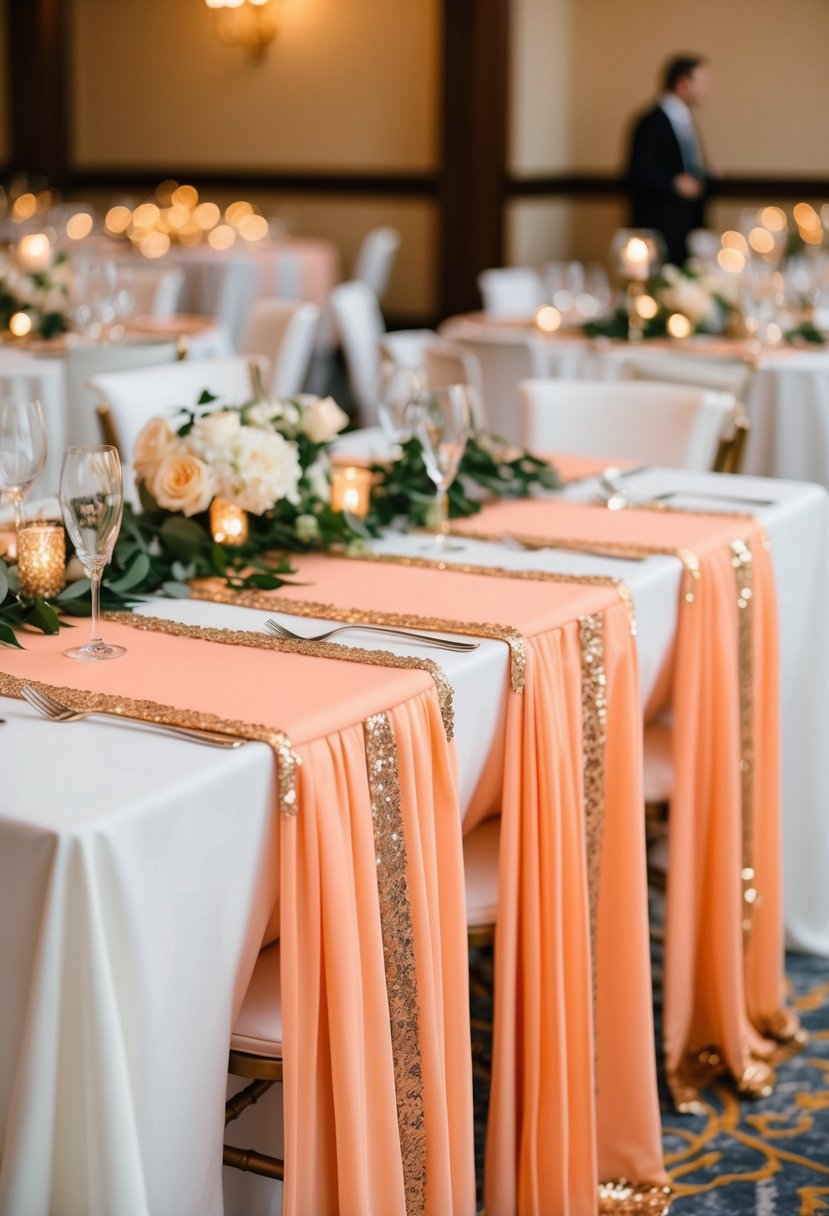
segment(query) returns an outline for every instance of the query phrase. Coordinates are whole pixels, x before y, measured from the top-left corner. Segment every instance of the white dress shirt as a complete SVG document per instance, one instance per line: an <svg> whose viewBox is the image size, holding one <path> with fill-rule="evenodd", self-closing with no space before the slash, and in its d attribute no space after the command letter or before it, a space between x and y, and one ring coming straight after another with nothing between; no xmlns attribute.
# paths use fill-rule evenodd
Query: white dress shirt
<svg viewBox="0 0 829 1216"><path fill-rule="evenodd" d="M668 92L661 97L659 104L671 124L680 146L685 172L697 177L704 177L704 163L698 136L690 109L676 93Z"/></svg>

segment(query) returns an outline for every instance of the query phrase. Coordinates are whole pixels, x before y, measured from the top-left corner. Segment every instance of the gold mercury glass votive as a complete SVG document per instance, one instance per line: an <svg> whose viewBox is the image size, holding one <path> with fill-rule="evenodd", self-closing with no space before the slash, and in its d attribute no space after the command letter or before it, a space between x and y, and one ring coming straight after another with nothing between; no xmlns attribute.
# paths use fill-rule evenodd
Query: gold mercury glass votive
<svg viewBox="0 0 829 1216"><path fill-rule="evenodd" d="M17 534L17 556L20 591L24 595L47 599L56 596L65 586L66 553L64 528L61 523L49 521L26 523Z"/></svg>
<svg viewBox="0 0 829 1216"><path fill-rule="evenodd" d="M373 477L370 469L358 466L335 466L331 472L331 506L333 511L346 511L355 516L363 518L368 514L370 503L370 495Z"/></svg>
<svg viewBox="0 0 829 1216"><path fill-rule="evenodd" d="M247 512L243 509L223 498L217 497L212 500L209 511L210 531L215 542L231 546L242 546L248 538L249 532L249 525Z"/></svg>

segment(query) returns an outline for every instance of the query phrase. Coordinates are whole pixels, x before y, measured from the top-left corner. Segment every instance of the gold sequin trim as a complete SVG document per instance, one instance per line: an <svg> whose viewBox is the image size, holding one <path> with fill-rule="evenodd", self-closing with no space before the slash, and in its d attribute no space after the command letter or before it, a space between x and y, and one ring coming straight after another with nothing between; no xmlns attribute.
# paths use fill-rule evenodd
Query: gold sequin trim
<svg viewBox="0 0 829 1216"><path fill-rule="evenodd" d="M636 634L635 610L632 594L624 581L609 576L585 574L571 574L557 571L519 570L495 566L451 562L401 555L368 553L354 556L351 560L382 563L526 581L536 581L574 585L588 585L609 587L615 590L627 609L630 620L632 634ZM469 538L497 542L500 538L494 535ZM528 546L528 548L545 546Z"/></svg>
<svg viewBox="0 0 829 1216"><path fill-rule="evenodd" d="M605 811L605 754L607 719L607 699L603 623L601 613L580 617L579 622L582 657L582 745L583 787L593 986L594 1014L597 994L597 947L599 890Z"/></svg>
<svg viewBox="0 0 829 1216"><path fill-rule="evenodd" d="M371 665L407 669L420 669L428 672L434 681L447 738L451 741L454 736L454 717L453 690L443 670L431 659L399 656L387 651L347 647L334 643L284 640L254 632L188 625L173 621L125 612L108 612L103 618L141 630L231 645L237 645Z"/></svg>
<svg viewBox="0 0 829 1216"><path fill-rule="evenodd" d="M208 730L247 740L267 743L272 749L277 761L278 801L280 813L290 816L297 814L296 768L301 762L285 732L257 724L222 718L214 714L164 705L159 703L53 685L29 679L22 679L0 672L0 695L22 699L22 687L30 685L75 710L86 712L104 712L145 722L186 728Z"/></svg>
<svg viewBox="0 0 829 1216"><path fill-rule="evenodd" d="M604 1182L599 1184L599 1216L658 1216L666 1216L670 1210L672 1201L672 1191L670 1186L654 1186L633 1184L622 1180Z"/></svg>
<svg viewBox="0 0 829 1216"><path fill-rule="evenodd" d="M746 934L751 930L754 910L758 896L753 856L754 715L753 556L751 549L744 541L738 539L731 542L732 562L736 580L738 616L738 649L740 728L740 768L741 774L743 925Z"/></svg>
<svg viewBox="0 0 829 1216"><path fill-rule="evenodd" d="M471 622L412 614L404 614L375 609L367 610L311 601L296 600L256 591L235 591L231 589L197 585L192 588L193 598L210 602L229 603L258 610L346 623L432 630L498 640L506 643L510 651L511 688L516 692L523 692L526 668L526 641L523 634L515 628L491 623Z"/></svg>
<svg viewBox="0 0 829 1216"><path fill-rule="evenodd" d="M418 1011L419 1007L413 927L407 875L407 850L401 810L397 748L388 715L380 712L364 722L365 745L376 860L377 882L389 1015L406 1212L407 1216L420 1216L426 1209L426 1131Z"/></svg>

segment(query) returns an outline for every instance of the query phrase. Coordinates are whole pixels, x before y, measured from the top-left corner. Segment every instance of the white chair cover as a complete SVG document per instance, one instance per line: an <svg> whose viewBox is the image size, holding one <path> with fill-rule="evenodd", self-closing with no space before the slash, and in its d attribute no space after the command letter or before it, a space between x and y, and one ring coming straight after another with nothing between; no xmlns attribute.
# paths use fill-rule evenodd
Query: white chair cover
<svg viewBox="0 0 829 1216"><path fill-rule="evenodd" d="M672 384L546 380L528 380L520 385L525 421L524 442L530 449L570 454L640 459L648 463L679 468L711 470L721 434L736 408L734 395Z"/></svg>
<svg viewBox="0 0 829 1216"><path fill-rule="evenodd" d="M478 277L478 285L482 296L485 312L498 316L525 317L533 315L545 302L545 293L540 274L535 269L526 267L510 267L484 270Z"/></svg>
<svg viewBox="0 0 829 1216"><path fill-rule="evenodd" d="M703 354L683 356L670 353L651 352L624 358L622 362L622 376L630 379L680 384L732 393L741 400L745 398L752 372L751 367L743 361L707 357Z"/></svg>
<svg viewBox="0 0 829 1216"><path fill-rule="evenodd" d="M427 344L424 349L424 365L428 387L436 388L460 383L467 385L472 390L471 397L476 414L475 421L478 427L488 427L483 402L483 389L481 368L477 355L456 343L439 340Z"/></svg>
<svg viewBox="0 0 829 1216"><path fill-rule="evenodd" d="M130 461L135 438L146 423L153 417L159 415L174 421L182 409L193 409L203 391L207 390L218 399L209 408L216 409L223 405L240 405L252 400L255 394L253 364L262 372L267 370L266 361L260 356L233 356L227 358L177 362L173 365L96 375L89 381L98 399L108 406L118 440L119 449L124 460Z"/></svg>
<svg viewBox="0 0 829 1216"><path fill-rule="evenodd" d="M178 267L141 262L136 258L132 262L116 262L116 282L118 288L129 292L133 299L131 314L136 317L148 317L166 319L173 317L176 313L184 282L184 272Z"/></svg>
<svg viewBox="0 0 829 1216"><path fill-rule="evenodd" d="M511 443L519 444L523 441L523 421L518 398L518 385L522 380L546 377L547 371L542 342L534 335L529 333L476 338L458 337L455 342L465 353L474 355L479 366L483 413L491 430Z"/></svg>
<svg viewBox="0 0 829 1216"><path fill-rule="evenodd" d="M401 240L401 233L393 227L380 227L368 232L361 245L354 265L353 278L367 284L379 301L385 294Z"/></svg>
<svg viewBox="0 0 829 1216"><path fill-rule="evenodd" d="M103 373L131 374L134 369L157 368L161 375L167 374L178 356L176 341L167 340L136 343L130 342L75 347L68 349L66 358L67 443L72 444L94 444L100 441L96 409L98 398L91 386L91 380Z"/></svg>
<svg viewBox="0 0 829 1216"><path fill-rule="evenodd" d="M308 371L313 350L315 333L320 311L316 305L298 303L292 300L264 299L256 302L250 310L239 353L261 355L267 359L270 372L266 383L271 396L281 398L293 396L302 391Z"/></svg>

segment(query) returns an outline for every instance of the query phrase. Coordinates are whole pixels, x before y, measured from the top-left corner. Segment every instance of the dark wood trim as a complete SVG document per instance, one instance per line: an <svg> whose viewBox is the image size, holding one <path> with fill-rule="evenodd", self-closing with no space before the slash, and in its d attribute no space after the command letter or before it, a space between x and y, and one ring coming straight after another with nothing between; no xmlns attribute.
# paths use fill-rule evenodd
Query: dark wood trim
<svg viewBox="0 0 829 1216"><path fill-rule="evenodd" d="M579 197L622 196L627 192L623 175L598 173L568 174L564 173L529 177L506 176L503 183L503 191L506 198L511 199L526 197ZM829 177L735 176L727 175L717 182L714 192L718 197L759 199L804 197L809 198L829 198Z"/></svg>
<svg viewBox="0 0 829 1216"><path fill-rule="evenodd" d="M443 0L441 158L439 264L439 308L443 316L478 307L477 275L483 268L503 264L503 183L506 170L510 0Z"/></svg>
<svg viewBox="0 0 829 1216"><path fill-rule="evenodd" d="M62 187L65 183L70 153L70 115L69 110L70 0L6 0L7 45L7 92L10 129L10 160L15 168L44 176L50 184Z"/></svg>
<svg viewBox="0 0 829 1216"><path fill-rule="evenodd" d="M160 165L147 167L98 166L70 169L68 176L69 187L75 192L86 189L151 190L162 181L172 178L206 189L229 187L280 192L343 195L371 195L417 197L436 197L439 179L437 172L378 173L373 171L281 170L275 169L260 171L230 168L185 168Z"/></svg>

